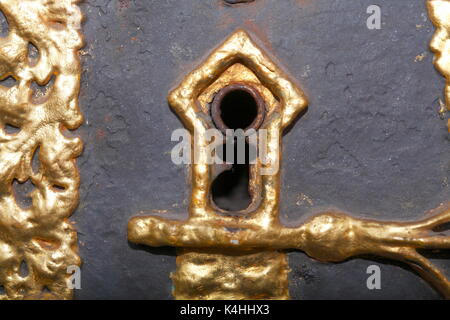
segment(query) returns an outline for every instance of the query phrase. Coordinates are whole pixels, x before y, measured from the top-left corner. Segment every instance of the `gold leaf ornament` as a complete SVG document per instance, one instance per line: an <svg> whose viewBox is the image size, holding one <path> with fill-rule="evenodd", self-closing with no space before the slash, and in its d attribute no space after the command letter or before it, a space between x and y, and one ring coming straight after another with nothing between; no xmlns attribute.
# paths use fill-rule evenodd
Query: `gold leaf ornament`
<svg viewBox="0 0 450 320"><path fill-rule="evenodd" d="M82 16L76 0L0 0L0 9L8 21L8 35L0 39L0 80L14 79L14 86L0 86L0 273L1 299L71 299L73 292L70 285L71 275L67 272L68 266L79 266L81 262L78 253L76 232L68 219L78 204L79 196L79 175L75 159L82 153L82 141L78 138L68 138L63 131L72 130L80 126L83 120L78 104L81 69L78 53L83 44L80 28ZM29 180L35 188L30 194L32 205L26 208L21 204L13 186L16 182L23 183ZM33 87L46 85L50 88L38 98L33 94ZM30 57L30 51L37 48L37 57ZM20 269L25 265L27 270L25 275ZM10 127L17 128L17 132L9 132ZM33 168L33 157L38 164Z"/></svg>

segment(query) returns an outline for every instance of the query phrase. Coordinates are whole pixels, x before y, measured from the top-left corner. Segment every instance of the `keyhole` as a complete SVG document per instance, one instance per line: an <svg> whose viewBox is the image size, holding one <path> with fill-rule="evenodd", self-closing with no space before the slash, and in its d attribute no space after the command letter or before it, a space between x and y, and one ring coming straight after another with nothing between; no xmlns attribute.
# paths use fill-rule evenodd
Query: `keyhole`
<svg viewBox="0 0 450 320"><path fill-rule="evenodd" d="M221 173L214 181L211 188L212 190L212 198L217 207L226 211L239 211L247 209L252 201L252 197L249 191L249 168L250 170L249 161L249 146L246 142L245 147L246 156L245 159L245 163L241 164L237 163L237 144L235 144L234 153L234 162L231 168ZM222 155L224 161L226 158L226 149L224 144Z"/></svg>
<svg viewBox="0 0 450 320"><path fill-rule="evenodd" d="M234 130L241 129L245 130L252 128L256 130L260 127L264 119L265 113L265 106L263 100L257 90L245 84L237 83L224 88L215 96L211 109L211 113L214 123L224 134L228 128ZM238 148L239 144L235 136L234 143L234 160L231 168L219 174L212 184L211 189L211 193L212 199L216 206L223 210L234 212L245 210L250 206L253 200L249 190L250 176L250 154L255 154L247 142L245 142L245 151ZM224 144L222 151L222 160L227 159L226 154L226 148ZM244 158L245 163L238 163L239 158ZM238 155L238 152L245 152L245 157Z"/></svg>
<svg viewBox="0 0 450 320"><path fill-rule="evenodd" d="M223 122L228 128L236 130L237 129L244 129L250 126L256 117L257 113L257 106L256 102L252 96L248 92L241 90L235 90L226 95L223 99L221 105L220 109L221 115L220 115Z"/></svg>
<svg viewBox="0 0 450 320"><path fill-rule="evenodd" d="M227 129L231 129L235 130L240 129L246 130L251 128L257 130L263 123L265 115L265 106L264 101L256 88L243 83L235 83L220 90L216 95L211 106L211 115L215 126L225 134Z"/></svg>

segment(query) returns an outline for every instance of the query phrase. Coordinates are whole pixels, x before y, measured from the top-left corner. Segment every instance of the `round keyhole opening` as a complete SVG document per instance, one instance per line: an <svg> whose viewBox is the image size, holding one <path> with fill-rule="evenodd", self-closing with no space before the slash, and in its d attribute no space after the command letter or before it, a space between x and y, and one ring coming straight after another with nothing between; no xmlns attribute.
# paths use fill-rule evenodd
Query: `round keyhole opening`
<svg viewBox="0 0 450 320"><path fill-rule="evenodd" d="M252 124L255 119L257 115L257 107L256 102L251 94L246 91L240 90L235 90L228 93L222 100L220 108L221 114L221 118L224 123L228 128L233 129L244 129L248 127Z"/></svg>
<svg viewBox="0 0 450 320"><path fill-rule="evenodd" d="M252 128L256 130L260 127L264 119L265 113L265 107L264 102L258 91L254 88L246 84L236 83L228 86L220 90L215 97L211 108L211 112L214 123L217 127L225 133L226 129L231 129L235 130L240 129L246 130Z"/></svg>

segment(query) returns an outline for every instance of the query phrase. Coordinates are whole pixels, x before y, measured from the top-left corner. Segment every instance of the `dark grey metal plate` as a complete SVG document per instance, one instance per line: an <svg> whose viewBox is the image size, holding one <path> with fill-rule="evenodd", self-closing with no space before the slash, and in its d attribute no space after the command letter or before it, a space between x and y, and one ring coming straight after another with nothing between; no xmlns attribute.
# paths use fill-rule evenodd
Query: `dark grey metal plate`
<svg viewBox="0 0 450 320"><path fill-rule="evenodd" d="M84 262L82 269L82 289L76 291L76 299L172 299L170 274L175 268L175 250L170 248L154 249L128 244L126 232L127 221L137 213L154 214L164 209L182 217L186 215L189 189L186 168L174 165L170 160L171 132L182 125L166 103L167 93L215 47L237 28L243 28L258 37L268 50L305 91L310 101L309 109L284 138L283 163L282 218L285 223L293 224L305 215L323 208L336 207L356 215L381 219L414 219L422 216L424 212L450 200L449 174L450 152L446 123L438 117L438 99L442 94L445 80L434 70L428 46L434 30L428 19L424 1L396 0L257 0L247 4L227 5L221 0L88 0L82 6L86 19L84 30L86 41L81 97L81 106L87 122L77 133L85 140L85 151L79 162L82 178L81 203L73 218L79 230L80 252ZM291 294L294 299L408 299L431 299L440 297L415 274L399 265L378 261L356 259L340 264L321 264L310 259L302 253L293 252L289 254L291 267ZM369 291L366 286L366 268L372 264L380 264L382 272L382 290ZM367 30L367 7L372 4L382 6L382 30ZM433 260L450 274L450 260ZM415 56L426 53L424 61L415 62Z"/></svg>

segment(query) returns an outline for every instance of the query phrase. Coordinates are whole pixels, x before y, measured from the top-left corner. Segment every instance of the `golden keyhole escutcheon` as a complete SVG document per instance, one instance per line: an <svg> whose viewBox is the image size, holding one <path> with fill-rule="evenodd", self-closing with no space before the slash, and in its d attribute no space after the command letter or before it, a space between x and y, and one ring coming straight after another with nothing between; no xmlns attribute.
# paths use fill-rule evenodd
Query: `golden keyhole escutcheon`
<svg viewBox="0 0 450 320"><path fill-rule="evenodd" d="M169 103L195 139L199 159L191 167L191 195L189 209L189 218L185 221L164 219L156 216L136 217L130 220L128 227L129 241L155 247L162 246L171 246L179 248L176 271L172 276L174 284L173 295L178 299L289 299L288 282L288 267L285 250L292 249L303 251L314 259L325 262L340 262L356 256L369 255L400 261L409 265L445 297L450 299L450 283L444 274L427 259L418 253L417 249L450 249L450 237L435 232L436 228L450 221L450 210L448 206L441 206L424 219L414 222L391 222L356 218L348 214L335 211L319 213L307 219L297 227L284 227L279 220L280 182L280 170L270 170L279 167L282 133L307 106L305 95L244 31L238 30L221 45L169 95ZM248 208L236 214L220 210L211 202L210 190L214 175L213 165L208 164L206 131L218 123L210 109L217 94L236 84L243 84L257 93L256 100L261 97L265 106L264 118L257 120L259 130L264 129L268 132L266 154L268 161L262 162L259 158L251 168L249 187L252 192L252 202Z"/></svg>

